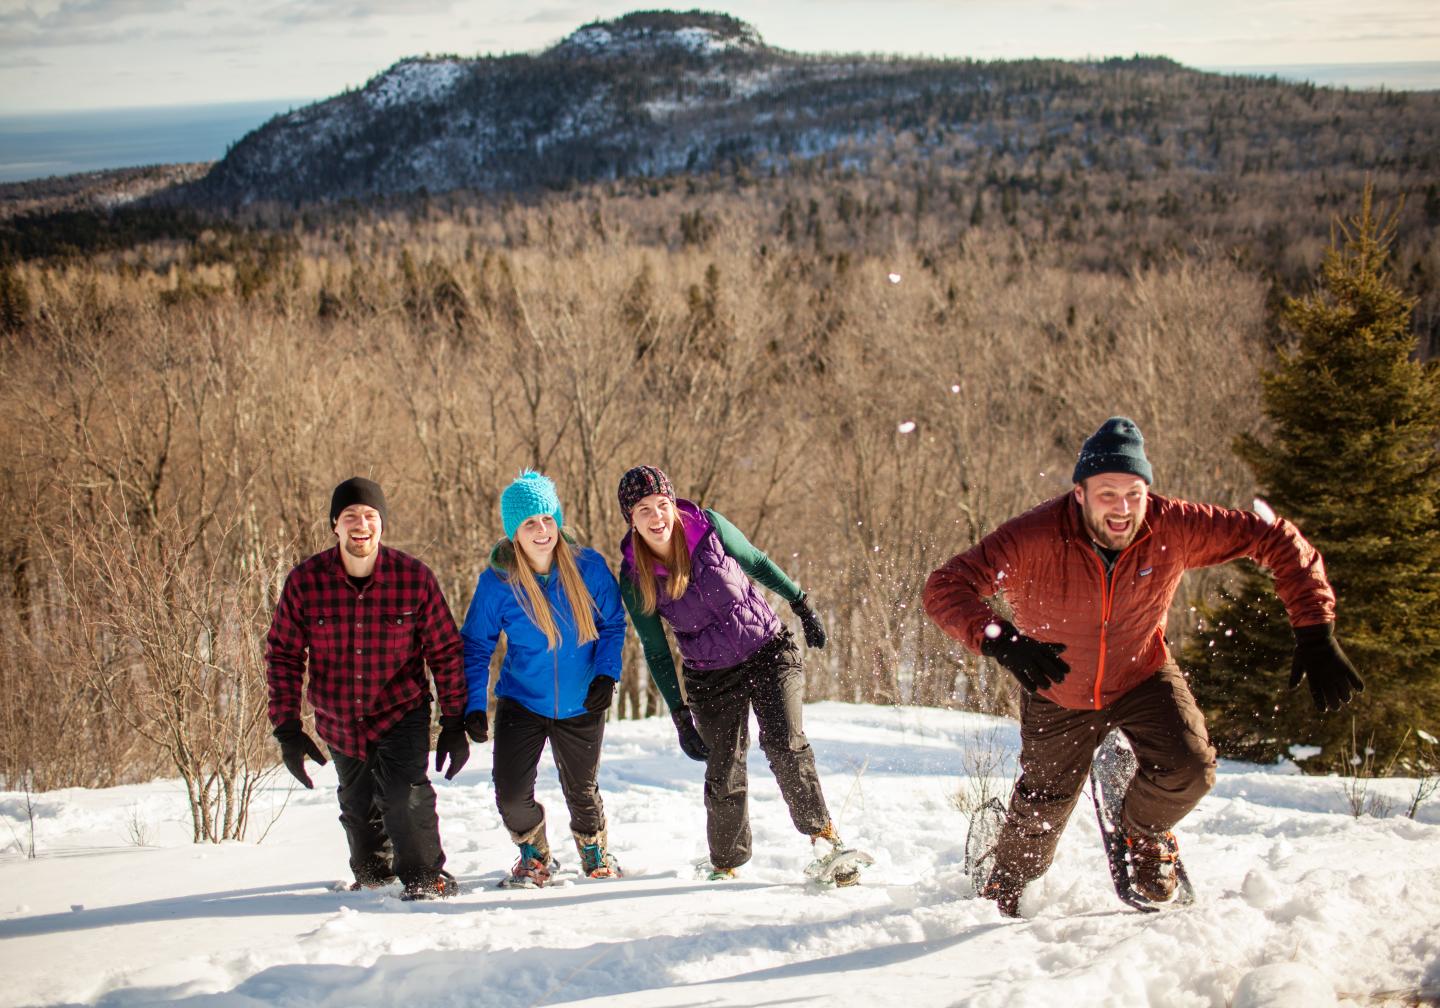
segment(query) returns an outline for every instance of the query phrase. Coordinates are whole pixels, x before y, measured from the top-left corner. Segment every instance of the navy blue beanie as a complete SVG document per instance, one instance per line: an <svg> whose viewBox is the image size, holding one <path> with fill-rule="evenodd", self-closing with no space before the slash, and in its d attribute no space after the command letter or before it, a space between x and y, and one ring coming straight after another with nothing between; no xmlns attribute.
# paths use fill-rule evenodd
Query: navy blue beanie
<svg viewBox="0 0 1440 1008"><path fill-rule="evenodd" d="M1132 419L1117 416L1109 419L1083 443L1073 474L1073 482L1079 484L1091 476L1103 473L1126 473L1139 477L1148 485L1154 482L1152 467L1145 454L1143 435Z"/></svg>

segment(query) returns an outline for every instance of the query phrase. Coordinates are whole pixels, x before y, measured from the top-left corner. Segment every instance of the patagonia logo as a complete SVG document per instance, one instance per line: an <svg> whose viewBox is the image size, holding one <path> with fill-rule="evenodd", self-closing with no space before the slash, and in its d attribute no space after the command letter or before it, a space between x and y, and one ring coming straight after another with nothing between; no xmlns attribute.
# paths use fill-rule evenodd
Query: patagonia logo
<svg viewBox="0 0 1440 1008"><path fill-rule="evenodd" d="M1148 567L1139 571L1137 576L1144 577L1150 575L1153 571L1153 567Z"/></svg>

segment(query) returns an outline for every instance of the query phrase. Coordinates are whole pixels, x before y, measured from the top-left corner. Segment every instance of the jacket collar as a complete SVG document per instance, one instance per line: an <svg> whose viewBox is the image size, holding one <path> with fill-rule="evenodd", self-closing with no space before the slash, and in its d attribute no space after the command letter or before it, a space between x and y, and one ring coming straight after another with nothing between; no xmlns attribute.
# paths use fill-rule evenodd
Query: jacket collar
<svg viewBox="0 0 1440 1008"><path fill-rule="evenodd" d="M347 581L349 576L344 566L340 553L340 547L338 543L326 551L326 566L334 576ZM384 575L388 562L390 549L383 544L379 548L375 566L371 576L371 584L384 581Z"/></svg>

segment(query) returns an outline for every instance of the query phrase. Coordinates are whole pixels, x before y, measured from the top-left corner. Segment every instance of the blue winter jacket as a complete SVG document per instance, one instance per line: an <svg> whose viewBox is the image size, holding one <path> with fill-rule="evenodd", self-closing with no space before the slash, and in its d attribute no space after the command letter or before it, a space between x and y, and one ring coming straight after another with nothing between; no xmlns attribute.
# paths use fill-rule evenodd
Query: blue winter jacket
<svg viewBox="0 0 1440 1008"><path fill-rule="evenodd" d="M518 600L524 589L510 583L510 572L515 561L514 547L505 539L492 550L489 565L480 575L461 630L468 695L466 713L486 710L490 661L502 631L507 637L507 647L496 689L496 697L507 697L541 716L563 720L586 713L583 702L593 678L602 675L618 680L621 674L621 652L626 625L617 582L601 554L591 548L574 548L578 568L595 604L594 618L599 639L579 645L572 613L556 570L540 580L562 638L554 651L550 650L544 633L533 623Z"/></svg>

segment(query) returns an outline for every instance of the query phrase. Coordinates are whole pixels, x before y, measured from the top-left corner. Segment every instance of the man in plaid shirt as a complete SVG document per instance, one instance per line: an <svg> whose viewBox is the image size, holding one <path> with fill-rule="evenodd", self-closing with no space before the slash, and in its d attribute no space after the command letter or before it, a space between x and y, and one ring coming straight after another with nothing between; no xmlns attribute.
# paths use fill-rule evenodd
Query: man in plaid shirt
<svg viewBox="0 0 1440 1008"><path fill-rule="evenodd" d="M288 574L267 637L269 712L287 769L307 788L314 787L304 768L305 755L323 765L327 760L301 725L301 693L308 661L308 695L318 731L336 760L341 821L347 836L355 889L382 886L399 877L407 899L445 897L455 893L454 877L443 871L445 856L440 842L435 792L427 777L431 697L424 669L428 664L438 693L442 727L436 747L436 772L449 763L446 779L453 779L468 759L469 745L462 723L467 694L461 641L449 607L432 572L416 558L380 544L386 509L383 492L375 482L357 477L342 482L332 493L330 520L337 546L304 560Z"/></svg>

